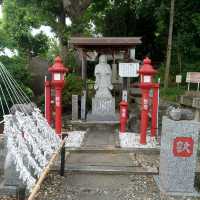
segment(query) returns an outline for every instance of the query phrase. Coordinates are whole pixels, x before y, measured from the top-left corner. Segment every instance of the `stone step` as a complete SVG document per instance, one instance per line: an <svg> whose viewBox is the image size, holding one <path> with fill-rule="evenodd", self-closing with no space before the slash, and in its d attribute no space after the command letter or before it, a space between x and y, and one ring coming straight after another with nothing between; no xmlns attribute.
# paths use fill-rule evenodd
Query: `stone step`
<svg viewBox="0 0 200 200"><path fill-rule="evenodd" d="M158 174L158 170L147 171L147 170L141 167L125 166L106 166L100 165L102 166L96 165L85 165L75 164L71 165L68 164L65 168L65 172L85 173L104 174L113 174L120 175L131 174L148 175L154 175Z"/></svg>
<svg viewBox="0 0 200 200"><path fill-rule="evenodd" d="M158 148L153 148L149 149L145 148L118 148L112 145L106 145L104 146L99 147L97 146L89 146L77 148L69 147L71 148L66 148L66 151L72 152L83 153L137 153L154 154L160 154L160 149Z"/></svg>

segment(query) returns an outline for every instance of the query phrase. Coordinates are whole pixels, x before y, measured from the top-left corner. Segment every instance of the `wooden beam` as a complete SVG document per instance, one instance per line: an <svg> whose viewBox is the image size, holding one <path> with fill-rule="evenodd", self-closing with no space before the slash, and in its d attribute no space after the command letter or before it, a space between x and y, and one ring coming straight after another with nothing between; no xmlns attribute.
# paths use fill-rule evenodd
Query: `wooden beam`
<svg viewBox="0 0 200 200"><path fill-rule="evenodd" d="M58 149L55 153L54 152L48 164L43 171L40 177L34 187L29 197L28 196L28 200L34 200L35 198L35 196L39 190L44 180L48 174L53 164L60 152L65 143L65 140L63 140Z"/></svg>

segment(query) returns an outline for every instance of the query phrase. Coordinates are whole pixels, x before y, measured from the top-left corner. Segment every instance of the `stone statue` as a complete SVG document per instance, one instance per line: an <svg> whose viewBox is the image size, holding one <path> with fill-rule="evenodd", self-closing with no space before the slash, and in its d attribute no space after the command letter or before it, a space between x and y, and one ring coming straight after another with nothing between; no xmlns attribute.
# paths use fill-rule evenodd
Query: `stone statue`
<svg viewBox="0 0 200 200"><path fill-rule="evenodd" d="M115 113L115 98L111 96L111 91L113 88L113 86L111 82L112 77L112 73L111 68L109 64L107 64L107 59L106 55L101 55L99 58L99 64L96 65L95 70L95 75L96 79L95 83L94 88L96 91L95 97L92 98L92 113L88 113L87 118L87 120L92 121L114 121L118 120L118 119Z"/></svg>
<svg viewBox="0 0 200 200"><path fill-rule="evenodd" d="M111 82L112 74L111 68L109 64L107 64L107 59L106 55L101 55L99 58L99 63L95 68L95 75L96 79L94 87L95 91L96 89L96 93L95 97L98 98L112 98L112 96L110 90L114 89L113 88L113 86Z"/></svg>

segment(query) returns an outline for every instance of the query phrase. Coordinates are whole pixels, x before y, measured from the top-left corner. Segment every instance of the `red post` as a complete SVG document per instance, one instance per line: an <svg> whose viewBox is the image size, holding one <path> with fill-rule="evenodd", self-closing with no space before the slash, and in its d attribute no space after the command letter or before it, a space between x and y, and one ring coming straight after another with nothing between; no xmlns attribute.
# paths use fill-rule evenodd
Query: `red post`
<svg viewBox="0 0 200 200"><path fill-rule="evenodd" d="M142 92L142 104L141 115L140 132L140 144L146 144L146 134L148 126L148 120L149 104L148 106L149 102L149 89L143 89Z"/></svg>
<svg viewBox="0 0 200 200"><path fill-rule="evenodd" d="M142 106L141 113L140 132L140 144L146 144L146 138L148 123L149 102L149 92L152 87L153 77L153 76L156 72L156 70L154 70L151 64L151 60L149 58L145 58L143 62L143 64L140 69L139 72L141 80L140 87L142 91Z"/></svg>
<svg viewBox="0 0 200 200"><path fill-rule="evenodd" d="M68 71L68 69L64 67L64 66L60 57L59 56L55 58L55 63L50 69L49 67L49 72L53 73L52 74L52 85L55 89L55 129L57 134L60 135L61 135L62 131L62 90L64 86L64 77L65 75Z"/></svg>
<svg viewBox="0 0 200 200"><path fill-rule="evenodd" d="M55 95L55 115L56 113L55 120L55 129L57 134L60 135L62 130L62 88L56 88L55 91L56 92Z"/></svg>
<svg viewBox="0 0 200 200"><path fill-rule="evenodd" d="M51 82L49 80L45 80L45 117L47 121L49 124L50 126L51 124Z"/></svg>
<svg viewBox="0 0 200 200"><path fill-rule="evenodd" d="M152 107L152 118L151 133L151 137L155 137L157 132L157 124L158 108L158 96L159 84L153 84L153 92Z"/></svg>
<svg viewBox="0 0 200 200"><path fill-rule="evenodd" d="M128 118L128 103L125 101L121 101L120 104L120 132L122 133L126 132L126 126Z"/></svg>

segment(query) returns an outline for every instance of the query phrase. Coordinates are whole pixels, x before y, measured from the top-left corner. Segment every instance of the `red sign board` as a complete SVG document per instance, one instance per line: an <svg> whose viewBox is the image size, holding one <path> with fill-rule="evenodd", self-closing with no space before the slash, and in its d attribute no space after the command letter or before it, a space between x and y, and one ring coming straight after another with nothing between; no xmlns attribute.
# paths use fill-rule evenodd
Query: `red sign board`
<svg viewBox="0 0 200 200"><path fill-rule="evenodd" d="M188 157L192 156L193 152L194 141L193 140L191 137L178 137L174 139L173 144L173 152L174 156L179 157Z"/></svg>

